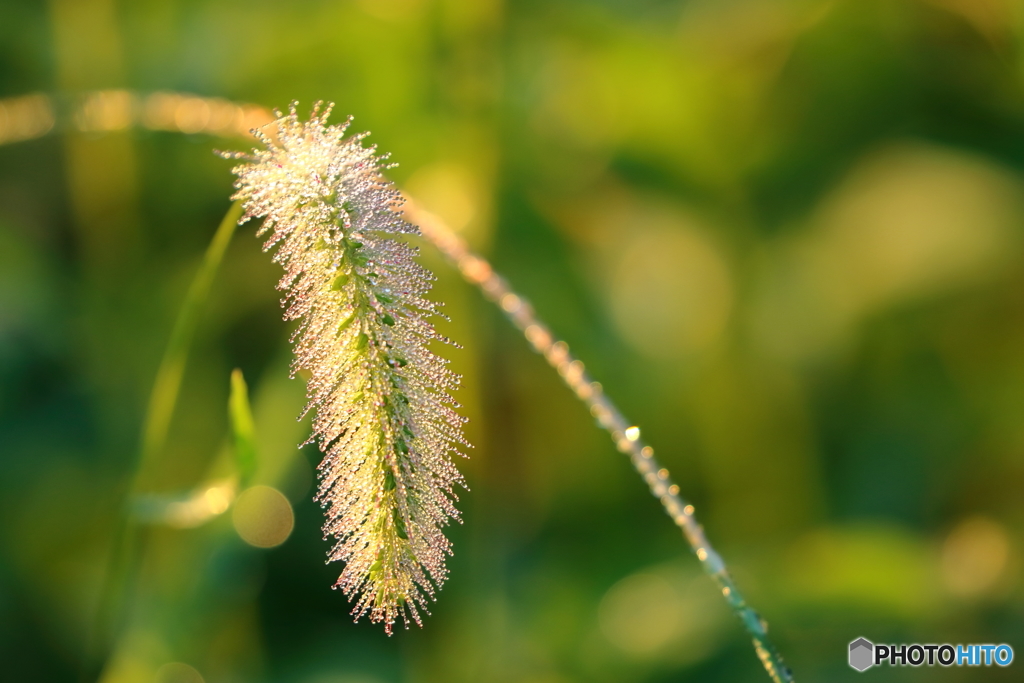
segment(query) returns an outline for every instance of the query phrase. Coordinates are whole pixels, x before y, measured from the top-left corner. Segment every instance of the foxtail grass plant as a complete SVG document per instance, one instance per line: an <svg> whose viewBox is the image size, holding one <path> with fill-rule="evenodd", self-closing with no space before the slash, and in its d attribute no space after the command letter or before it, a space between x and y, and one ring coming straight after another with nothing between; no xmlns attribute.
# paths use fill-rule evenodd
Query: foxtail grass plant
<svg viewBox="0 0 1024 683"><path fill-rule="evenodd" d="M329 126L330 107L316 106L309 121L300 121L295 106L256 136L266 147L250 154L227 154L245 161L233 169L237 177L235 199L242 202L247 218L264 218L260 233L285 271L277 287L285 292L286 319L301 321L294 335L293 374L307 373L307 411L314 411L312 437L323 453L316 499L327 510L323 532L336 540L328 558L345 564L335 586L356 602L352 613L383 623L389 634L398 616L421 625L421 614L447 577L446 559L452 548L441 528L458 515L455 487L465 485L450 456L468 446L452 392L460 380L427 345L434 340L449 341L438 334L428 319L440 315L439 305L424 297L434 276L414 261L415 248L393 237L419 232L401 216L402 195L382 175L386 158L362 143L366 133L345 137L349 122Z"/></svg>
<svg viewBox="0 0 1024 683"><path fill-rule="evenodd" d="M317 499L326 509L325 535L336 539L328 558L346 563L336 585L356 602L353 613L383 623L389 634L398 616L421 624L421 613L447 576L445 561L452 549L441 527L457 518L455 487L465 485L450 458L466 445L452 392L459 380L425 344L442 338L428 320L440 314L439 305L424 298L433 275L414 262L415 249L393 237L422 234L474 285L493 301L556 371L631 462L667 512L752 639L757 656L773 682L792 683L792 674L767 635L767 624L745 600L667 469L659 464L637 425L628 422L583 365L537 316L528 302L438 219L404 198L383 175L387 159L361 143L366 134L345 137L349 123L327 125L330 108L315 107L309 121L299 121L294 104L287 114L253 132L264 147L249 154L227 154L238 159L234 212L244 208L240 221L263 217L262 233L285 272L278 286L285 292L286 319L301 321L295 334L293 372L307 376L308 411L315 411L312 437L324 453ZM194 321L239 214L229 214L216 235L180 315L154 386L135 475L159 452L175 402ZM115 109L86 107L95 98L124 103L127 117L136 99L168 114L135 121L146 128L195 133L175 127L174 108L202 102L225 112L223 121L203 132L231 138L251 122L264 123L270 118L257 107L175 93L157 93L143 97L117 90L87 94L82 111L119 112ZM9 116L0 131L0 144L43 136L54 127L52 102L43 94L0 102ZM81 129L105 130L104 122L75 114ZM235 414L239 408L231 403L237 440L246 434Z"/></svg>

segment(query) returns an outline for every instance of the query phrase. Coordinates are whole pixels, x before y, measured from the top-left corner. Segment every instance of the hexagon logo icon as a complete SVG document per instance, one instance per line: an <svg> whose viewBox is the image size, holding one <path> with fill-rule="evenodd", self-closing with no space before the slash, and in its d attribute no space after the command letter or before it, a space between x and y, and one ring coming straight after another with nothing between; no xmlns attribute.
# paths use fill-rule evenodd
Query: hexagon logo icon
<svg viewBox="0 0 1024 683"><path fill-rule="evenodd" d="M849 665L857 671L862 672L869 668L873 665L873 654L874 644L862 637L850 643L849 648Z"/></svg>

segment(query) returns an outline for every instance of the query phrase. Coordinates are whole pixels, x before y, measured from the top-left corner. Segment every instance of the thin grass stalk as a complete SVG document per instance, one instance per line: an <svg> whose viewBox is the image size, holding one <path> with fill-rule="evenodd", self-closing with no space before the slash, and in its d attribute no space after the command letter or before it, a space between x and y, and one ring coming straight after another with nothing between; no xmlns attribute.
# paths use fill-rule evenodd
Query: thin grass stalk
<svg viewBox="0 0 1024 683"><path fill-rule="evenodd" d="M125 596L131 592L138 554L138 530L132 515L132 502L139 493L145 474L164 449L170 423L176 406L192 340L208 298L214 280L242 213L241 202L235 202L224 216L211 241L179 311L162 357L150 395L138 452L118 510L114 534L95 618L84 658L81 678L83 682L93 680L99 672L93 669L100 664L101 648L105 639L112 636L121 613Z"/></svg>
<svg viewBox="0 0 1024 683"><path fill-rule="evenodd" d="M640 429L629 422L586 371L583 363L571 354L567 343L556 339L550 330L537 316L528 301L513 291L505 279L496 273L487 260L471 252L465 242L435 216L418 207L407 196L405 209L412 222L418 225L423 236L436 246L450 263L454 265L468 282L479 288L487 299L495 303L532 346L558 373L565 383L586 406L591 414L610 435L618 450L627 456L675 524L679 527L704 570L715 581L727 603L752 639L755 651L770 678L776 683L793 683L792 673L769 638L767 623L746 601L730 575L723 559L710 543L694 515L694 506L681 497L679 486L672 481L669 470L661 466L654 456L654 450L640 438Z"/></svg>

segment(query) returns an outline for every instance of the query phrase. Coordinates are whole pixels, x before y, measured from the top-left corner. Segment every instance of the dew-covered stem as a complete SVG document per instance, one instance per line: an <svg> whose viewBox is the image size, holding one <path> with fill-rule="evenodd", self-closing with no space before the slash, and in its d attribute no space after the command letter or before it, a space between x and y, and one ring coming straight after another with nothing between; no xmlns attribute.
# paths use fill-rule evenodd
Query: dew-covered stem
<svg viewBox="0 0 1024 683"><path fill-rule="evenodd" d="M532 346L558 373L565 383L588 408L590 413L611 436L618 450L629 457L633 465L683 534L704 570L715 581L726 601L752 639L755 651L770 678L777 683L792 683L792 673L767 635L768 625L745 600L729 573L723 559L712 546L694 515L694 507L682 498L679 486L672 481L669 471L657 462L652 448L640 438L640 429L626 420L618 409L586 371L583 363L572 355L567 344L555 338L548 327L538 318L530 304L511 289L506 280L495 272L487 260L471 252L465 242L448 228L440 219L416 206L412 199L406 198L406 212L419 226L421 232L460 272L466 280L480 289L486 298L498 305L507 318L521 331Z"/></svg>

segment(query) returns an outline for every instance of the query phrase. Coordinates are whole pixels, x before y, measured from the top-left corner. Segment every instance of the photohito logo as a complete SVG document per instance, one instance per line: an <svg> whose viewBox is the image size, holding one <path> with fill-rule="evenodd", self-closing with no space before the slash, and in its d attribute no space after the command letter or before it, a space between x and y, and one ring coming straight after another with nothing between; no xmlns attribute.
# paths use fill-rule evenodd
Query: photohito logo
<svg viewBox="0 0 1024 683"><path fill-rule="evenodd" d="M873 665L873 643L862 637L850 643L849 650L849 662L850 666L859 671L863 671Z"/></svg>
<svg viewBox="0 0 1024 683"><path fill-rule="evenodd" d="M885 663L891 666L933 666L937 664L941 666L995 666L1005 667L1012 663L1014 655L1012 647L1006 644L974 644L968 645L956 644L911 644L891 645L875 644L862 637L849 643L849 665L858 671L862 672L873 666Z"/></svg>

